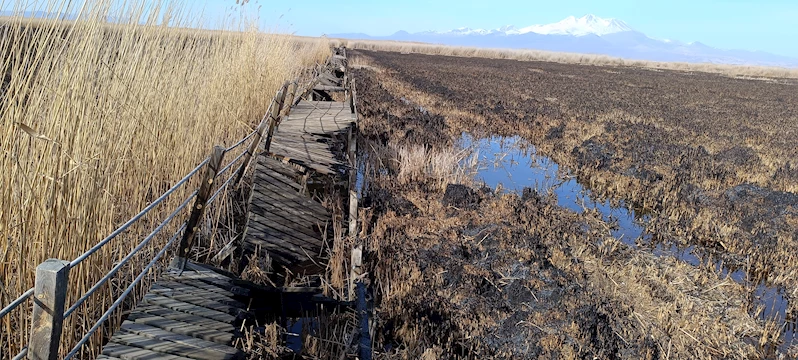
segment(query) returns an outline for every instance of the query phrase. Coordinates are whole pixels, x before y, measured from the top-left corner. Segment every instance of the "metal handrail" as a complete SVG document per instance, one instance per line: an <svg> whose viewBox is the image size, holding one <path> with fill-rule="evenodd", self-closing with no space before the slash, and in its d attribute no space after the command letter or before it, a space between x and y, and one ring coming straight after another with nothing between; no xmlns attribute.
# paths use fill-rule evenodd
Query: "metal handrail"
<svg viewBox="0 0 798 360"><path fill-rule="evenodd" d="M70 268L77 266L115 238L168 198L171 194L184 185L205 166L209 164L211 158L207 157L198 165L174 185L125 223L113 231L109 235L69 263ZM64 313L64 318L69 317L95 292L117 274L121 267L127 263L134 255L138 253L198 195L199 190L196 190L162 222L124 258L117 264L68 309ZM64 359L71 359L89 339L120 305L144 276L164 254L186 228L187 224L185 222L136 278L105 312ZM7 315L35 294L34 288L30 288L0 311L0 320ZM240 164L235 174L230 176L208 200L206 204L212 203L221 192L228 187L231 181L236 178L236 174L247 164ZM218 177L231 169L245 156L249 153L248 147L215 175ZM255 130L234 144L225 149L225 153L230 151L244 144L259 132ZM28 353L27 345L13 359L24 359Z"/></svg>
<svg viewBox="0 0 798 360"><path fill-rule="evenodd" d="M34 288L31 288L28 290L13 301L7 306L0 311L0 320L20 305L34 294Z"/></svg>
<svg viewBox="0 0 798 360"><path fill-rule="evenodd" d="M25 358L27 356L28 352L28 348L27 346L23 348L22 351L12 358L12 360L21 360Z"/></svg>
<svg viewBox="0 0 798 360"><path fill-rule="evenodd" d="M117 309L134 288L165 253L173 243L177 240L179 236L186 228L186 224L185 222L172 237L168 242L154 257L150 262L109 308L94 325L65 357L64 359L70 359L77 354L83 346L104 322L108 320L113 311Z"/></svg>
<svg viewBox="0 0 798 360"><path fill-rule="evenodd" d="M236 148L244 143L253 136L257 133L257 130L254 130L245 137L236 143L225 149L225 152L228 152Z"/></svg>
<svg viewBox="0 0 798 360"><path fill-rule="evenodd" d="M236 158L235 158L227 165L223 168L217 172L216 177L218 177L228 170L237 162L243 157L247 154L248 149L239 154Z"/></svg>
<svg viewBox="0 0 798 360"><path fill-rule="evenodd" d="M115 275L123 265L129 261L132 257L142 249L182 210L197 196L199 190L196 190L160 224L135 248L79 299L64 313L64 319L73 314L88 298L92 294ZM128 287L117 299L93 326L85 336L80 340L69 354L64 359L68 359L75 355L88 340L92 335L119 305L123 299L127 296L132 288L140 281L142 277L173 243L177 237L186 227L185 222L173 237L143 271ZM228 171L246 155L247 151L243 151L225 167L216 173L216 178ZM235 174L232 174L219 188L207 202L208 205L217 197L220 192L228 186L231 180L235 178ZM237 143L230 147L225 152L235 148L245 143L247 139L251 138L255 132L253 132ZM183 179L186 180L192 176L203 166L207 164L210 159L210 157Z"/></svg>
<svg viewBox="0 0 798 360"><path fill-rule="evenodd" d="M223 190L227 188L230 182L234 179L235 179L236 175L238 172L245 164L243 164L239 166L238 170L229 177L228 178L216 191L208 200L206 203L211 204L215 199ZM245 154L242 154L231 163L232 164L238 160L238 159L244 155Z"/></svg>
<svg viewBox="0 0 798 360"><path fill-rule="evenodd" d="M183 185L210 161L210 157L208 157L182 179L158 198L136 215L111 233L111 234L74 260L69 264L70 268L76 266L116 237L137 221L156 206L163 201L172 193Z"/></svg>
<svg viewBox="0 0 798 360"><path fill-rule="evenodd" d="M135 248L91 288L68 309L64 313L65 320L97 290L110 279L136 254L142 249L169 223L188 205L190 201L194 199L198 194L198 190L197 189L160 224Z"/></svg>

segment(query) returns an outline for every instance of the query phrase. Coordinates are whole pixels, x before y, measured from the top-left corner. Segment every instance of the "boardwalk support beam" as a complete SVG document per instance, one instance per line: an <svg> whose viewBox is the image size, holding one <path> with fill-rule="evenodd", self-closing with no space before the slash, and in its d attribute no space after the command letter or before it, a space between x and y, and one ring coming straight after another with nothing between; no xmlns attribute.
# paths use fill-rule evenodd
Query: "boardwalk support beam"
<svg viewBox="0 0 798 360"><path fill-rule="evenodd" d="M69 262L55 259L49 259L38 266L36 270L33 315L30 333L30 340L28 358L36 360L53 360L58 359L58 353L63 326L65 302L68 284Z"/></svg>
<svg viewBox="0 0 798 360"><path fill-rule="evenodd" d="M180 243L178 254L178 263L181 270L184 268L189 251L193 245L194 239L198 230L198 226L204 214L207 205L207 201L211 194L216 175L220 168L225 153L225 149L219 146L215 146L213 151L201 184L184 233Z"/></svg>

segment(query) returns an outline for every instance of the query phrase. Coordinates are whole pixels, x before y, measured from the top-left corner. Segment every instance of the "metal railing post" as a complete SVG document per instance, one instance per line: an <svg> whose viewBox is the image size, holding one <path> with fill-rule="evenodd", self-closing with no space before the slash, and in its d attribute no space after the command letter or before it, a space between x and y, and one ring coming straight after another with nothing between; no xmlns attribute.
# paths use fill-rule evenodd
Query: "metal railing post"
<svg viewBox="0 0 798 360"><path fill-rule="evenodd" d="M58 358L58 352L63 328L64 312L68 284L69 262L55 259L50 259L37 266L34 289L32 322L29 339L28 359L39 360L54 360Z"/></svg>
<svg viewBox="0 0 798 360"><path fill-rule="evenodd" d="M179 265L180 269L184 269L186 261L188 257L188 253L193 243L196 233L198 229L198 225L204 213L207 203L208 198L210 197L216 175L220 168L225 151L224 147L215 146L212 153L210 161L201 184L184 233L180 243L177 262Z"/></svg>

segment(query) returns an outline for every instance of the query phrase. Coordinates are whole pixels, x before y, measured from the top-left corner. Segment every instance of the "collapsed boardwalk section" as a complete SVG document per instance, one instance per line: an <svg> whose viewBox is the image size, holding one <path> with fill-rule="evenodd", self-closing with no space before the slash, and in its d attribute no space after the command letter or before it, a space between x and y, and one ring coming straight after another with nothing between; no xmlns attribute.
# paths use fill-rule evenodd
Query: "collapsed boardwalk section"
<svg viewBox="0 0 798 360"><path fill-rule="evenodd" d="M310 96L311 100L300 100L276 126L271 137L266 140L254 172L254 181L244 243L247 250L267 255L285 267L314 264L324 248L331 219L329 212L309 193L308 180L313 177L323 177L334 183L352 169L350 162L338 155L336 149L344 138L353 131L357 118L351 103L351 95L347 96L348 101L313 101L314 98L331 99L329 92L346 89L340 86L316 84ZM316 80L320 83L333 84L332 78L344 83L344 78L336 78L333 73L324 73Z"/></svg>
<svg viewBox="0 0 798 360"><path fill-rule="evenodd" d="M171 268L165 272L105 346L99 359L241 359L245 357L244 353L231 345L238 334L236 328L247 315L246 305L243 301L248 291L234 286L232 278L218 273L207 267L188 262L185 270Z"/></svg>
<svg viewBox="0 0 798 360"><path fill-rule="evenodd" d="M316 78L308 90L307 99L288 100L283 117L279 115L283 109L281 105L271 111L269 132L257 152L251 151L256 161L245 230L240 244L244 254L271 258L275 266L290 269L317 267L310 274L322 272L323 252L328 246L328 229L333 221L331 213L309 187L311 181L337 186L348 176L350 191L353 183L355 113L353 92L348 89L345 58L336 55L323 73ZM242 337L240 329L265 320L279 318L282 326L289 327L288 318L305 318L319 303L330 304L329 308L336 312L352 307L348 302L323 297L319 286L296 288L260 286L204 265L187 262L183 271L181 261L175 261L175 266L162 275L103 348L101 359L237 359L252 356L234 347L235 340ZM332 101L334 92L344 92L346 101ZM350 152L344 157L341 145ZM350 289L350 301L354 292Z"/></svg>

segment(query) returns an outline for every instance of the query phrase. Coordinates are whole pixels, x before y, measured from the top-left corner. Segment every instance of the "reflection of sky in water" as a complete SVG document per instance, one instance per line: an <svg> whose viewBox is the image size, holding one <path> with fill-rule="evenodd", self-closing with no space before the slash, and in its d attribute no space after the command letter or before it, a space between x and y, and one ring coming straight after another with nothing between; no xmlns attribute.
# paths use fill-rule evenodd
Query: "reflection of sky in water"
<svg viewBox="0 0 798 360"><path fill-rule="evenodd" d="M597 209L602 215L602 219L613 225L612 236L637 249L637 242L647 243L651 236L645 232L643 227L636 219L635 211L626 208L623 203L618 207L613 207L609 201L598 201L593 199L590 192L577 182L575 177L560 169L557 163L545 156L536 154L535 147L519 137L494 137L475 140L465 132L461 139L461 146L475 149L479 158L476 179L495 189L500 183L503 189L520 193L526 187L531 188L542 194L552 193L556 195L558 205L579 213L587 209ZM785 325L784 332L785 344L781 347L786 350L796 339L796 320L785 324L787 303L783 289L759 285L753 293L764 310L761 319L774 319ZM701 259L696 254L695 245L684 248L659 244L652 250L656 256L671 256L694 266L701 265ZM743 283L747 280L743 269L731 272L719 262L714 265L723 277L727 276L737 282ZM638 216L639 221L645 222L649 216Z"/></svg>
<svg viewBox="0 0 798 360"><path fill-rule="evenodd" d="M645 233L643 227L636 222L634 211L621 207L613 207L609 201L595 201L587 190L566 172L561 172L558 165L548 157L536 154L535 148L517 137L506 138L496 137L481 139L475 143L467 134L462 137L462 146L476 148L479 158L479 167L476 178L492 188L496 188L500 183L505 190L520 192L527 186L542 194L552 193L556 195L558 205L579 213L587 209L597 209L602 215L604 220L618 225L612 231L612 235L630 246L635 246L635 240Z"/></svg>

